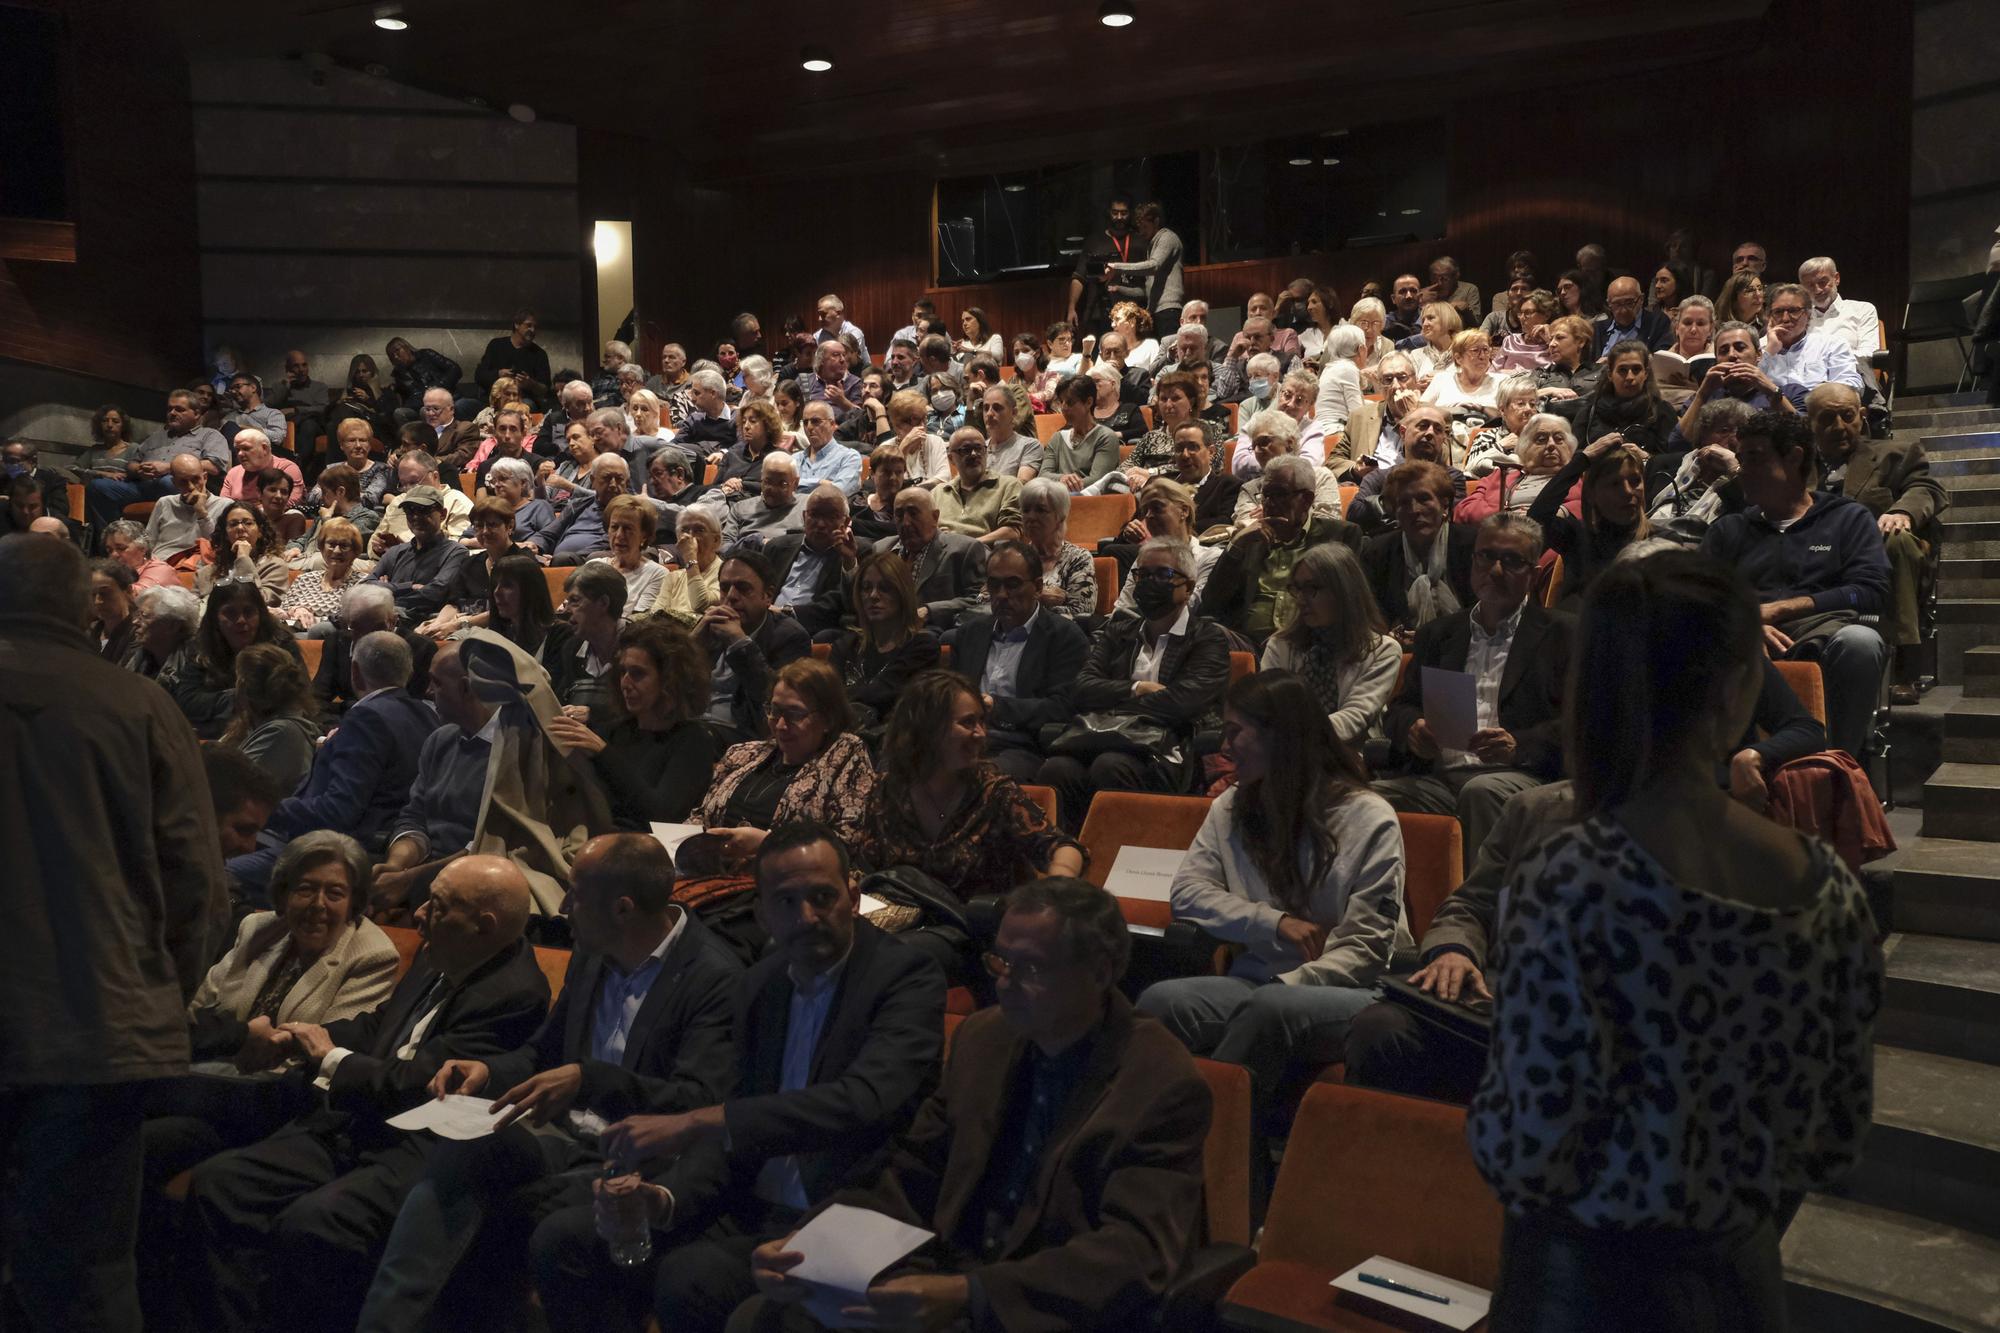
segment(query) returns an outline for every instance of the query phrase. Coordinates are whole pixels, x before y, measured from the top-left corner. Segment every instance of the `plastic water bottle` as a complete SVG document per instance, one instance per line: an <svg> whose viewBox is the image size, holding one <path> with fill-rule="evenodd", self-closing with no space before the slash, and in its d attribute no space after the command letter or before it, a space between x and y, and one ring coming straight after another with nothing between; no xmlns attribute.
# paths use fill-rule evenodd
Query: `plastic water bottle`
<svg viewBox="0 0 2000 1333"><path fill-rule="evenodd" d="M615 1267L628 1269L642 1266L650 1260L653 1248L645 1192L640 1189L613 1191L610 1186L616 1170L608 1165L601 1179L605 1186L599 1193L594 1211L597 1231L606 1244L611 1261Z"/></svg>

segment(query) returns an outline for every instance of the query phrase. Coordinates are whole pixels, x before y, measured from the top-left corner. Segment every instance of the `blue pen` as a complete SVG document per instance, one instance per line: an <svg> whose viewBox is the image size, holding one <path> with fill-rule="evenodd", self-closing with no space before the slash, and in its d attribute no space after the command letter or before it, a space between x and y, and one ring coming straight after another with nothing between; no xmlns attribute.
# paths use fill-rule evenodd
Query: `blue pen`
<svg viewBox="0 0 2000 1333"><path fill-rule="evenodd" d="M1356 1275L1359 1281L1367 1284L1394 1291L1400 1294L1428 1300L1448 1305L1452 1303L1451 1298L1404 1284L1388 1278L1373 1274L1363 1272Z"/></svg>

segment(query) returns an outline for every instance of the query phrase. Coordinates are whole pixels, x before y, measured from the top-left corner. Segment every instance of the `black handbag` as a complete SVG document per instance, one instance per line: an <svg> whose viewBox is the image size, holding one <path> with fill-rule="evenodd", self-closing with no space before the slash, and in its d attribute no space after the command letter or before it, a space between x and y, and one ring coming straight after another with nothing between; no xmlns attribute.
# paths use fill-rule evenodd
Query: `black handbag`
<svg viewBox="0 0 2000 1333"><path fill-rule="evenodd" d="M1179 766L1184 762L1184 739L1177 730L1163 723L1133 714L1114 712L1086 712L1061 727L1053 737L1045 739L1043 752L1087 761L1106 753L1131 754L1154 759L1168 765Z"/></svg>

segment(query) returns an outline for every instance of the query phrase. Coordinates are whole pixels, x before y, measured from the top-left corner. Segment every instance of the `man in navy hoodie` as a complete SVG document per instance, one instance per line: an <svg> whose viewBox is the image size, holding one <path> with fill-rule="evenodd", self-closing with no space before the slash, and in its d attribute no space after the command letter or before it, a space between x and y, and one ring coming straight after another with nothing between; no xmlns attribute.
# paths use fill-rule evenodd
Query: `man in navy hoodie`
<svg viewBox="0 0 2000 1333"><path fill-rule="evenodd" d="M1704 538L1703 551L1737 568L1759 597L1767 650L1774 659L1817 660L1823 672L1831 745L1861 758L1890 656L1881 634L1858 618L1883 610L1890 583L1889 560L1873 513L1847 496L1812 490L1818 472L1812 436L1802 417L1759 411L1739 431L1740 483L1749 505L1743 512L1718 519Z"/></svg>

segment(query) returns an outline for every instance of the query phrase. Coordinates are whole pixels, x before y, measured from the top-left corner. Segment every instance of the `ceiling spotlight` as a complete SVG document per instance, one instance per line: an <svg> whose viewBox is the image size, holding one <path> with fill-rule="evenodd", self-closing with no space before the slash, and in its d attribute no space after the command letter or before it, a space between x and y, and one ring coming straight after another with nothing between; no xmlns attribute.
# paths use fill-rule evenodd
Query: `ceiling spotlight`
<svg viewBox="0 0 2000 1333"><path fill-rule="evenodd" d="M1120 28L1131 25L1136 19L1131 0L1104 0L1098 11L1098 19L1105 27Z"/></svg>
<svg viewBox="0 0 2000 1333"><path fill-rule="evenodd" d="M1420 214L1421 210L1417 208L1406 208L1401 210L1402 216L1415 216Z"/></svg>
<svg viewBox="0 0 2000 1333"><path fill-rule="evenodd" d="M384 6L376 10L373 22L377 28L388 31L402 31L408 28L408 22L400 17L401 11L398 6Z"/></svg>
<svg viewBox="0 0 2000 1333"><path fill-rule="evenodd" d="M1004 192L1011 193L1018 193L1025 192L1027 188L1024 184L1016 183L1011 183L1003 186Z"/></svg>
<svg viewBox="0 0 2000 1333"><path fill-rule="evenodd" d="M1336 166L1340 164L1341 159L1334 157L1322 158L1322 165L1329 167Z"/></svg>
<svg viewBox="0 0 2000 1333"><path fill-rule="evenodd" d="M536 119L536 113L533 108L524 104L517 103L508 105L507 113L510 117L518 122L525 124L533 123Z"/></svg>
<svg viewBox="0 0 2000 1333"><path fill-rule="evenodd" d="M1306 157L1294 157L1287 160L1288 164L1295 167L1304 167L1312 165L1313 159Z"/></svg>
<svg viewBox="0 0 2000 1333"><path fill-rule="evenodd" d="M810 72L818 73L830 71L833 67L833 61L830 52L820 46L806 46L801 53L802 68Z"/></svg>

